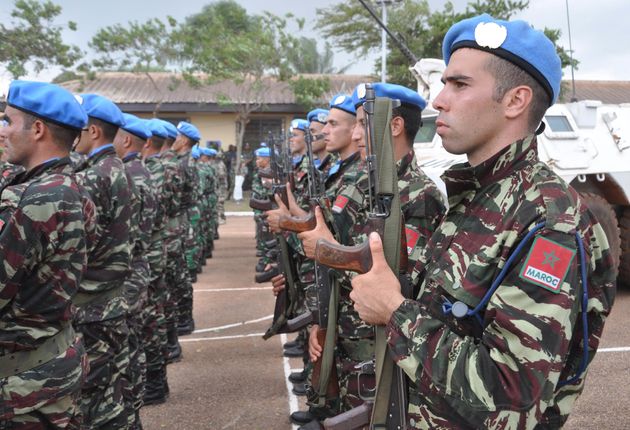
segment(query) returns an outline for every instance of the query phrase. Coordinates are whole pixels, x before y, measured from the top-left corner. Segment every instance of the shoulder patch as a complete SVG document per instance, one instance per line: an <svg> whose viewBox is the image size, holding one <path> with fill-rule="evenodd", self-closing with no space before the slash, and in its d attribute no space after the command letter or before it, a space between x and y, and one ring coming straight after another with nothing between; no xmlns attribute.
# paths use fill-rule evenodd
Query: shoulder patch
<svg viewBox="0 0 630 430"><path fill-rule="evenodd" d="M333 212L337 213L341 213L347 204L349 200L349 198L345 196L341 195L339 195L335 200L332 209Z"/></svg>
<svg viewBox="0 0 630 430"><path fill-rule="evenodd" d="M305 171L299 171L296 176L296 178L299 182L300 181L305 177L306 173Z"/></svg>
<svg viewBox="0 0 630 430"><path fill-rule="evenodd" d="M558 293L561 287L573 259L576 253L576 251L566 247L544 237L537 237L534 241L519 276L523 279L527 281L542 287L554 293Z"/></svg>
<svg viewBox="0 0 630 430"><path fill-rule="evenodd" d="M405 227L406 238L407 242L407 251L408 255L411 255L420 236L420 234L417 230L407 227Z"/></svg>
<svg viewBox="0 0 630 430"><path fill-rule="evenodd" d="M5 223L1 218L0 221L0 230L1 232L3 228L5 224Z"/></svg>

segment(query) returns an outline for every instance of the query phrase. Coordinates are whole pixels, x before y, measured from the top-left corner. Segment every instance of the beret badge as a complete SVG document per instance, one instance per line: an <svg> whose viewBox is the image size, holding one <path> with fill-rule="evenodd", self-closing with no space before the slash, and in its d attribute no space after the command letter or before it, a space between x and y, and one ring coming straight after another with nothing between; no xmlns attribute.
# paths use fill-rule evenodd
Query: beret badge
<svg viewBox="0 0 630 430"><path fill-rule="evenodd" d="M480 22L475 29L475 41L480 47L484 47L492 49L497 49L504 43L507 37L507 29L503 26L493 22Z"/></svg>

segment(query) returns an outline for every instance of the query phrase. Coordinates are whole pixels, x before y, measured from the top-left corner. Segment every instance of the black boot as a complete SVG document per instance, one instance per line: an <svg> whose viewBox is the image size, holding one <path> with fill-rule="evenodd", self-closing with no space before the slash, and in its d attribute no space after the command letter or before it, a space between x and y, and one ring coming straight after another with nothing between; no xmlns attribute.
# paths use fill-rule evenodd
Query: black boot
<svg viewBox="0 0 630 430"><path fill-rule="evenodd" d="M165 379L163 375L166 372L153 370L147 372L146 390L143 398L144 406L164 403L168 396L168 394L165 389Z"/></svg>
<svg viewBox="0 0 630 430"><path fill-rule="evenodd" d="M183 357L181 347L178 340L177 326L169 326L167 332L167 342L168 356L166 362L168 364L180 361Z"/></svg>

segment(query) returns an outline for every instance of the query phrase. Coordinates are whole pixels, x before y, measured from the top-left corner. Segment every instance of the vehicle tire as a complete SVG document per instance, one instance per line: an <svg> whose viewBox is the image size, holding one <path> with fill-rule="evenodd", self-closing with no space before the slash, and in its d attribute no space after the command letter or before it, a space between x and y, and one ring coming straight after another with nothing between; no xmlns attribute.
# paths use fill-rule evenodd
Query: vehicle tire
<svg viewBox="0 0 630 430"><path fill-rule="evenodd" d="M622 225L621 232L618 225L618 221L614 210L611 205L607 202L605 198L593 193L581 192L580 196L582 200L591 211L602 226L606 234L609 243L609 247L614 261L615 269L620 268L620 264L625 267L627 274L630 275L628 264L630 264L630 249L626 249L626 259L625 264L622 259L622 237L624 230ZM625 230L626 237L630 236L630 213L628 213L627 226ZM630 246L630 241L626 240L626 246ZM630 277L625 279L630 280Z"/></svg>
<svg viewBox="0 0 630 430"><path fill-rule="evenodd" d="M619 283L630 286L630 208L625 207L619 220L621 243L621 251L619 271L619 275L618 277Z"/></svg>

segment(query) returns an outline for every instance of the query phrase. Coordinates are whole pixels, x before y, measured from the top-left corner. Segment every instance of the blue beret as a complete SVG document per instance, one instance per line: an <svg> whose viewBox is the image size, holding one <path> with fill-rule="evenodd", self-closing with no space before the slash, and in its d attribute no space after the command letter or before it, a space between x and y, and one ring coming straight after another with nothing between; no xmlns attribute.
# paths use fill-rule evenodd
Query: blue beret
<svg viewBox="0 0 630 430"><path fill-rule="evenodd" d="M336 108L356 116L356 110L354 105L352 102L352 97L348 95L344 94L338 94L333 97L330 103L330 109Z"/></svg>
<svg viewBox="0 0 630 430"><path fill-rule="evenodd" d="M295 129L301 130L305 132L307 131L309 127L309 123L307 120L301 119L295 119L291 121L290 130L291 132Z"/></svg>
<svg viewBox="0 0 630 430"><path fill-rule="evenodd" d="M491 53L512 63L524 70L537 80L550 97L551 104L555 103L559 95L561 78L561 62L554 45L542 32L534 29L526 22L521 20L510 21L498 20L486 14L460 21L451 27L445 36L443 44L443 56L447 65L454 50L465 47L478 49Z"/></svg>
<svg viewBox="0 0 630 430"><path fill-rule="evenodd" d="M215 149L207 147L200 147L201 154L205 156L213 156L217 155L217 151Z"/></svg>
<svg viewBox="0 0 630 430"><path fill-rule="evenodd" d="M394 100L398 100L402 103L422 110L426 107L427 103L424 98L420 96L417 92L400 85L388 83L373 83L372 86L376 97L380 97L389 98ZM359 84L352 93L352 101L354 106L357 107L365 102L366 88L366 84Z"/></svg>
<svg viewBox="0 0 630 430"><path fill-rule="evenodd" d="M202 152L199 146L197 145L192 146L191 155L193 159L197 159L201 157Z"/></svg>
<svg viewBox="0 0 630 430"><path fill-rule="evenodd" d="M270 148L268 147L261 147L255 151L255 155L258 157L270 157Z"/></svg>
<svg viewBox="0 0 630 430"><path fill-rule="evenodd" d="M145 140L151 137L152 133L147 124L147 121L141 119L134 115L123 112L124 124L121 128L126 131L140 138Z"/></svg>
<svg viewBox="0 0 630 430"><path fill-rule="evenodd" d="M61 87L48 83L19 80L15 80L11 82L7 98L7 105L25 112L52 122L62 126L77 129L82 129L86 126L88 118L85 111L73 94Z"/></svg>
<svg viewBox="0 0 630 430"><path fill-rule="evenodd" d="M114 102L102 96L95 94L79 94L78 99L88 116L107 122L121 128L124 123L122 112Z"/></svg>
<svg viewBox="0 0 630 430"><path fill-rule="evenodd" d="M180 121L177 127L179 132L193 141L198 142L201 138L200 132L195 126L190 123L184 121Z"/></svg>
<svg viewBox="0 0 630 430"><path fill-rule="evenodd" d="M162 138L168 138L168 133L167 129L164 125L162 120L154 118L145 120L146 124L150 131L152 136L156 136Z"/></svg>
<svg viewBox="0 0 630 430"><path fill-rule="evenodd" d="M319 108L311 111L307 114L307 119L310 123L311 122L315 121L324 124L326 124L327 119L329 112L328 110Z"/></svg>
<svg viewBox="0 0 630 430"><path fill-rule="evenodd" d="M175 125L168 121L160 119L158 119L162 124L162 126L166 129L167 133L167 137L170 138L174 139L177 137L178 133L177 127Z"/></svg>

